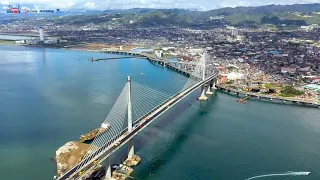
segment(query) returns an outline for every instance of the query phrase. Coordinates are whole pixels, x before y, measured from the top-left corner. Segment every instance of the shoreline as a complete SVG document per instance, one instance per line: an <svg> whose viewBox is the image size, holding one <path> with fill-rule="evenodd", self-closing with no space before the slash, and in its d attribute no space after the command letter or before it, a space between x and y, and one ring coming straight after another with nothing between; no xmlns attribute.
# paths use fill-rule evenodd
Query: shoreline
<svg viewBox="0 0 320 180"><path fill-rule="evenodd" d="M38 45L20 44L14 43L0 42L0 45L18 46L30 47L47 48L61 49L68 50L73 50L91 52L100 52L105 51L103 52L107 51L105 50L107 48L98 48L82 46L80 47L65 47L68 46L77 46L74 44L60 44L44 45L36 44ZM127 49L121 51L131 51L137 49L144 48L140 46L130 45L129 46L129 47L132 46L134 47ZM105 45L116 51L120 51L115 49L116 48L122 45L120 45L118 46L112 45ZM127 46L125 45L123 45L123 46ZM10 41L13 42L15 41ZM10 42L9 40L8 42ZM106 50L108 51L110 50Z"/></svg>
<svg viewBox="0 0 320 180"><path fill-rule="evenodd" d="M320 101L318 100L305 99L301 98L289 97L284 97L273 95L268 95L255 93L237 90L222 86L216 85L219 91L227 93L229 95L230 95L238 97L243 97L239 94L243 94L244 96L248 96L252 98L257 98L253 100L257 100L266 102L270 102L287 105L294 105L308 107L316 108L320 108ZM264 101L267 100L269 101Z"/></svg>
<svg viewBox="0 0 320 180"><path fill-rule="evenodd" d="M300 98L296 98L292 97L293 98L287 97L283 97L272 95L267 95L249 92L241 91L217 85L215 86L221 91L228 91L228 95L230 92L237 93L235 94L230 94L232 95L239 96L239 94L243 94L248 95L252 97L260 97L256 99L258 100L267 99L274 99L282 102L277 102L287 105L298 105L300 106L320 108L320 101L318 100L308 100ZM0 43L0 45L10 45L17 46L34 47L53 48L57 49L72 50L88 52L93 52L108 53L108 50L98 49L94 49L82 47L81 48L69 47L50 46L36 45L15 44ZM142 47L135 47L128 51L130 51L141 48ZM283 101L287 101L292 102L292 104L288 104L288 103ZM119 50L114 50L120 52L122 52ZM178 71L177 73L182 73ZM271 102L275 102L273 101L268 101ZM146 59L150 60L149 58Z"/></svg>

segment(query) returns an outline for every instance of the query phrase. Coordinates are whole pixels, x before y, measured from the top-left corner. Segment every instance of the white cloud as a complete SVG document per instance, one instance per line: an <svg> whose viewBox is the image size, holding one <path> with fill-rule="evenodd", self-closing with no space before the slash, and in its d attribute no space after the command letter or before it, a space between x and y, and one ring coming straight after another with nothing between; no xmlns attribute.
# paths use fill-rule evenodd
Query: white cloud
<svg viewBox="0 0 320 180"><path fill-rule="evenodd" d="M2 2L1 0L1 5L8 5L9 3L9 1L3 0Z"/></svg>
<svg viewBox="0 0 320 180"><path fill-rule="evenodd" d="M255 6L271 4L284 4L307 3L320 3L320 0L271 0L267 1L261 0L221 0L219 1L205 0L150 0L90 0L10 0L10 3L15 4L27 4L31 5L36 4L43 8L57 8L64 9L75 8L104 10L107 9L124 9L140 7L141 8L199 8L204 10L208 10L213 9L224 7L247 6ZM1 5L7 5L9 2L5 0L1 1Z"/></svg>
<svg viewBox="0 0 320 180"><path fill-rule="evenodd" d="M96 6L94 2L87 2L84 4L84 8L85 7L89 9L93 9L97 7Z"/></svg>

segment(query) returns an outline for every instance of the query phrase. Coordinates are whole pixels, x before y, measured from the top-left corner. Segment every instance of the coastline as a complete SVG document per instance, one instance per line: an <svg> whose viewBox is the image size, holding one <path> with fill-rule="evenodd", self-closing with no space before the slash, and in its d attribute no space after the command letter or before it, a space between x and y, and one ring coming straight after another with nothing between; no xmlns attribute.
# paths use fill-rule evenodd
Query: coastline
<svg viewBox="0 0 320 180"><path fill-rule="evenodd" d="M215 86L221 91L227 91L229 95L231 91L232 92L234 93L231 95L239 96L239 94L249 95L251 97L257 97L256 101L257 100L268 99L277 100L279 104L280 103L287 105L296 105L308 107L316 107L320 108L320 101L318 100L313 100L300 98L288 97L282 97L274 95L268 95L256 93L242 91L217 85ZM18 44L0 43L0 45L10 45L19 46L34 47L55 48L57 49L72 50L89 52L107 52L108 50L106 51L105 48L92 48L96 46L85 47L87 46L77 47L64 47L67 46L75 46L73 45L69 45L61 44L59 45L63 45L63 47L55 45L34 45ZM115 48L120 46L109 45L105 45L116 51L120 52L123 51L133 51L131 50L142 48L139 46L134 47L129 50L128 49L124 50L115 50ZM289 104L284 101L288 101L293 103L294 104ZM276 102L274 101L268 101L271 102ZM177 72L180 73L182 72Z"/></svg>
<svg viewBox="0 0 320 180"><path fill-rule="evenodd" d="M249 92L243 91L238 90L226 87L224 87L220 85L216 85L219 91L225 92L230 95L240 97L242 97L242 96L239 95L241 94L245 95L243 97L248 96L251 97L255 97L256 99L254 100L261 100L259 101L267 100L269 100L264 102L268 102L279 103L286 105L294 105L303 106L307 107L320 108L320 101L318 100L305 99L301 98L289 97L284 97L273 95L268 95L256 93Z"/></svg>
<svg viewBox="0 0 320 180"><path fill-rule="evenodd" d="M4 42L0 42L0 45L18 46L32 47L45 48L53 48L57 49L72 50L82 51L91 52L101 52L106 50L103 48L85 47L87 46L76 47L72 47L77 45L71 44L73 45L67 44L60 44L40 45L41 44L35 45L23 44L11 43L7 43L11 41L6 41ZM135 46L135 47L123 50L124 51L133 51L131 50L142 48L139 46ZM106 46L111 47L111 49L115 50L116 46L117 47L119 46L108 45ZM70 46L71 47L66 47L66 46ZM118 51L117 49L116 51Z"/></svg>

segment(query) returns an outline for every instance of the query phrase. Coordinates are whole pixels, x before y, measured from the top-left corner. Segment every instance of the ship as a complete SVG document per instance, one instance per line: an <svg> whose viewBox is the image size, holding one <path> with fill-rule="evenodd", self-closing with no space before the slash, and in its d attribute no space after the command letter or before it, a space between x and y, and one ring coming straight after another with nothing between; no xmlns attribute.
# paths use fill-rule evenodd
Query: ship
<svg viewBox="0 0 320 180"><path fill-rule="evenodd" d="M105 123L105 122L101 124L101 127L95 129L89 132L84 135L81 135L80 138L80 142L82 142L83 144L83 142L92 140L96 137L100 135L109 130L111 126L110 125L109 123Z"/></svg>

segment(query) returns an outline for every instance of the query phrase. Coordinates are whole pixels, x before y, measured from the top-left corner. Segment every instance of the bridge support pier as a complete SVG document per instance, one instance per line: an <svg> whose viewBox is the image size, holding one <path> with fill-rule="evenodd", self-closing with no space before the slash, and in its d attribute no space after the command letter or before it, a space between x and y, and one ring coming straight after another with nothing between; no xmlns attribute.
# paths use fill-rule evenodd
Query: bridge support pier
<svg viewBox="0 0 320 180"><path fill-rule="evenodd" d="M208 84L208 89L207 87L206 95L212 95L214 93L210 90L212 89L212 84L210 84L212 83Z"/></svg>
<svg viewBox="0 0 320 180"><path fill-rule="evenodd" d="M132 159L134 155L134 143L132 138L128 143L129 152L128 155L128 159Z"/></svg>
<svg viewBox="0 0 320 180"><path fill-rule="evenodd" d="M209 98L205 95L205 85L202 85L201 88L201 96L197 99L201 101L205 101Z"/></svg>
<svg viewBox="0 0 320 180"><path fill-rule="evenodd" d="M111 180L112 179L112 175L111 170L110 163L108 163L105 176L104 180Z"/></svg>
<svg viewBox="0 0 320 180"><path fill-rule="evenodd" d="M216 86L216 80L213 80L212 87L213 91L215 89L217 89Z"/></svg>

